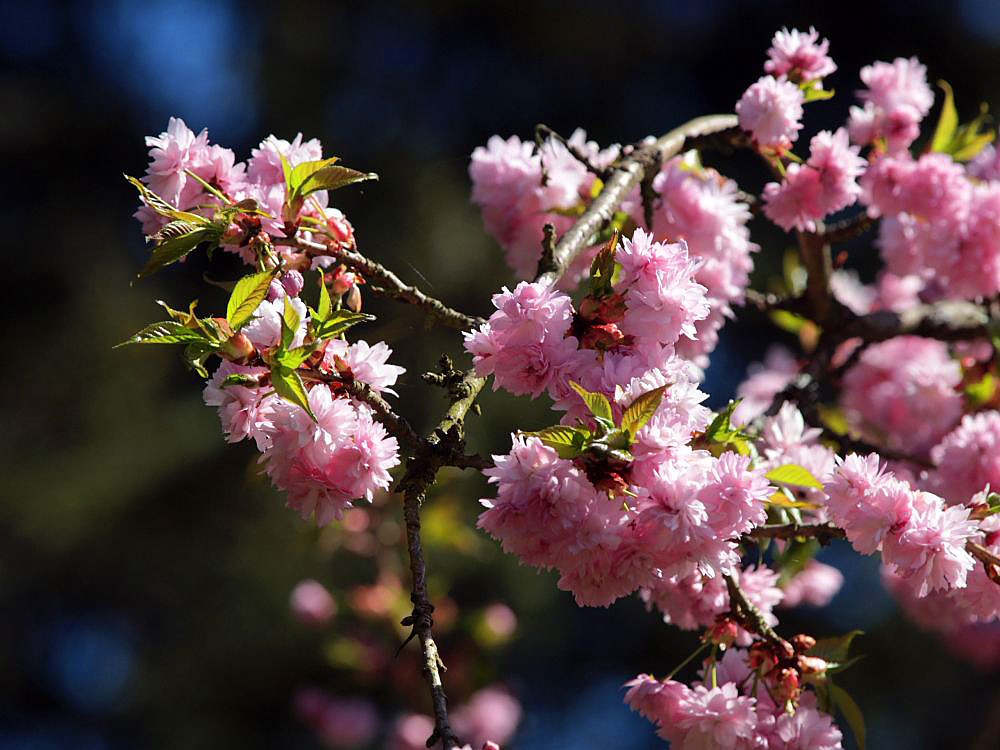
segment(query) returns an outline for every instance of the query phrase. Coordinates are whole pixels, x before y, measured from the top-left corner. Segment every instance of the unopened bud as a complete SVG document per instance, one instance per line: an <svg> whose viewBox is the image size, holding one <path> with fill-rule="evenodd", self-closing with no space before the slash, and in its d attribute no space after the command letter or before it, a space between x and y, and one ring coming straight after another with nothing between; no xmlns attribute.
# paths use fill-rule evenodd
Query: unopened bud
<svg viewBox="0 0 1000 750"><path fill-rule="evenodd" d="M739 635L740 631L739 627L732 619L725 618L716 622L709 631L708 638L711 642L725 647L729 647Z"/></svg>
<svg viewBox="0 0 1000 750"><path fill-rule="evenodd" d="M288 296L294 297L298 296L304 286L304 277L298 270L292 270L282 275L280 279L281 285Z"/></svg>
<svg viewBox="0 0 1000 750"><path fill-rule="evenodd" d="M333 275L331 286L332 291L336 295L342 295L361 282L361 277L353 272L339 268Z"/></svg>
<svg viewBox="0 0 1000 750"><path fill-rule="evenodd" d="M798 634L792 637L791 642L796 653L803 653L814 647L817 644L815 638L805 634Z"/></svg>
<svg viewBox="0 0 1000 750"><path fill-rule="evenodd" d="M270 282L266 298L271 303L283 298L286 294L284 286L276 279L275 279Z"/></svg>
<svg viewBox="0 0 1000 750"><path fill-rule="evenodd" d="M248 337L242 333L237 333L228 339L223 345L220 352L224 358L236 363L246 363L255 352L255 347Z"/></svg>
<svg viewBox="0 0 1000 750"><path fill-rule="evenodd" d="M359 286L357 285L352 286L347 295L346 302L348 308L355 312L360 312L362 304L362 300Z"/></svg>
<svg viewBox="0 0 1000 750"><path fill-rule="evenodd" d="M811 674L821 674L825 672L828 666L826 661L820 658L807 656L803 655L799 655L796 662L798 670L804 675Z"/></svg>
<svg viewBox="0 0 1000 750"><path fill-rule="evenodd" d="M776 673L773 678L772 691L777 703L782 704L788 701L796 701L800 689L798 675L795 669L789 668L783 668Z"/></svg>
<svg viewBox="0 0 1000 750"><path fill-rule="evenodd" d="M755 670L760 670L762 674L768 673L776 665L777 660L766 643L762 641L756 641L751 645L748 655L748 661L751 668Z"/></svg>

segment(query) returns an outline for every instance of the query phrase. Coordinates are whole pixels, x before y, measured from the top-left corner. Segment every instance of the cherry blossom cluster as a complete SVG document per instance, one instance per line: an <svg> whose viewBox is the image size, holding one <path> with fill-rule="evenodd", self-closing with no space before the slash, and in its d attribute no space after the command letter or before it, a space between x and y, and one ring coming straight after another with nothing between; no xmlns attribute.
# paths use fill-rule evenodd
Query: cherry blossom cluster
<svg viewBox="0 0 1000 750"><path fill-rule="evenodd" d="M590 202L597 177L578 161L581 154L595 170L606 167L627 150L614 146L601 151L578 130L567 142L578 152L576 157L561 142L550 139L537 146L512 137L506 141L497 136L473 152L469 170L473 183L473 199L481 208L485 227L504 249L510 266L521 279L531 278L539 265L544 224L552 224L558 238L572 223L573 218ZM700 262L694 279L708 290L709 313L695 320L695 331L677 344L680 354L704 367L717 342L717 334L733 305L741 302L753 266L751 254L759 248L750 241L747 225L751 213L734 182L684 156L668 160L650 182L656 196L651 227L646 227L652 240L667 243L686 242L689 255ZM645 227L645 208L637 188L623 203L619 221L627 227ZM596 245L578 256L559 284L564 288L574 287L585 274L598 249Z"/></svg>
<svg viewBox="0 0 1000 750"><path fill-rule="evenodd" d="M708 660L699 679L690 686L668 678L661 680L642 674L627 684L626 701L631 708L656 725L659 736L679 750L694 750L698 748L723 748L730 750L748 748L832 750L841 748L842 735L828 713L818 710L815 692L802 690L799 680L820 679L828 665L823 659L806 655L816 641L808 636L797 636L780 657L764 646L750 649L727 648L719 660ZM785 705L793 701L797 703L795 711L789 712Z"/></svg>
<svg viewBox="0 0 1000 750"><path fill-rule="evenodd" d="M693 384L689 366L673 350L682 335L694 335L693 323L707 314L706 290L693 280L697 265L691 261L683 244L655 243L640 228L614 252L619 277L600 294L591 292L575 311L568 296L541 285L524 283L493 298L497 311L479 331L467 333L466 344L481 375L493 374L495 387L535 395L547 389L567 426L581 419L595 419L590 398L606 403L605 420L622 426L631 406L648 393L661 392L646 422L616 448L606 441L580 450L578 455L561 454L545 436L515 435L510 454L494 457L496 466L484 472L497 487L497 498L487 501L479 524L525 563L560 571L559 586L572 592L580 604L605 605L642 587L652 599L661 586L672 587L689 575L711 579L739 567L734 540L764 520L771 487L760 468L751 468L749 458L728 451L718 456L691 447L692 438L709 426L709 412L699 404L705 397Z"/></svg>
<svg viewBox="0 0 1000 750"><path fill-rule="evenodd" d="M283 240L298 233L324 241L326 247L354 249L353 228L340 211L328 206L328 190L313 188L353 181L359 173L333 166L337 159L323 159L319 140L266 138L244 165L231 151L208 141L207 130L195 135L181 119L171 118L167 131L149 139L150 163L144 179L143 205L136 214L166 264L184 257L174 257L172 247L186 232L210 231L194 220L200 217L222 225L216 241L259 270L236 284L229 306L240 305L226 318L203 320L173 316L180 326L167 335L142 337L137 343L195 342L198 328L208 337L199 344L222 359L204 388L204 403L218 409L222 429L229 443L252 438L261 454L261 462L274 485L286 493L289 506L323 526L338 518L355 499L368 499L390 485L390 470L400 462L397 438L389 434L368 403L350 395L347 384L361 383L377 394L390 393L403 368L387 363L391 352L384 342L348 341L331 334L365 318L342 310L344 304L356 311L360 308L360 276L336 264L332 254L306 251ZM306 276L319 277L326 308L318 312L305 303ZM195 369L204 369L204 360L195 358Z"/></svg>
<svg viewBox="0 0 1000 750"><path fill-rule="evenodd" d="M459 456L481 469L496 492L483 502L477 525L526 565L558 573L557 585L582 606L607 606L632 593L673 626L702 632L701 673L692 684L643 674L628 684L626 701L679 749L833 750L843 739L831 716L846 706L829 677L847 666L850 639L820 643L805 633L786 641L775 631L782 608L827 605L844 583L840 571L813 558L820 544L843 538L861 555L880 554L886 584L915 619L959 643L1000 620L1000 480L1000 418L995 343L982 328L966 341L865 333L865 321L885 326L919 305L993 298L1000 292L1000 158L980 118L960 127L947 84L940 121L920 155L911 152L935 100L924 68L915 58L873 63L859 71L863 87L843 126L812 135L803 154L805 105L833 97L825 82L838 69L818 31L781 30L774 36L761 76L736 103L727 138L759 156L772 177L756 201L692 152L668 152L630 193L623 188L603 223L579 244L570 230L606 187L607 178L658 142L601 148L578 129L566 140L540 125L535 142L495 136L471 155L472 199L519 281L492 296L493 311L486 323L455 312L473 368L458 385L491 376L493 388L550 401L556 425L512 435L510 451L493 457ZM294 510L322 525L343 517L352 503L388 489L405 441L415 466L428 457L435 472L446 459L437 438L420 441L385 401L402 374L385 342L348 341L346 331L371 317L361 314L361 287L372 268L357 251L352 225L330 202L329 191L373 177L338 165L316 140L266 138L244 162L173 117L164 133L148 138L150 165L138 188L143 204L136 214L153 247L144 275L178 261L206 243L237 254L251 268L232 287L225 318L166 308L170 319L146 327L126 343L182 343L187 364L206 379L204 402L217 409L226 441L253 440L264 471ZM799 239L801 266L785 271L783 300L763 302L779 324L798 335L805 357L774 347L739 388L740 401L713 415L699 384L723 324L746 299L756 245L749 234L753 210ZM514 734L521 708L507 692L489 687L451 713L451 724L472 747L495 748ZM321 737L346 732L354 745L372 741L378 719L363 707L313 691L299 700L299 714ZM878 221L877 245L886 266L872 285L839 268L828 246L845 235L824 222L855 206L846 229L863 231ZM323 626L336 615L336 603L319 583L304 580L292 593L292 613L306 625ZM391 731L390 745L401 750L448 738L437 701L435 718L404 715ZM559 238L576 245L568 268L539 275L550 263ZM414 587L414 623L424 606Z"/></svg>
<svg viewBox="0 0 1000 750"><path fill-rule="evenodd" d="M475 148L468 171L473 183L472 200L481 208L485 229L504 249L508 264L519 278L530 279L538 266L544 225L550 223L560 234L570 227L579 207L590 198L597 178L567 147L573 148L586 155L593 167L604 168L618 157L620 150L616 145L600 151L596 143L587 140L585 131L577 129L565 143L550 137L538 143L524 142L514 135L505 140L499 136L491 137L486 146ZM567 276L578 281L586 269L593 252L582 254L576 267Z"/></svg>

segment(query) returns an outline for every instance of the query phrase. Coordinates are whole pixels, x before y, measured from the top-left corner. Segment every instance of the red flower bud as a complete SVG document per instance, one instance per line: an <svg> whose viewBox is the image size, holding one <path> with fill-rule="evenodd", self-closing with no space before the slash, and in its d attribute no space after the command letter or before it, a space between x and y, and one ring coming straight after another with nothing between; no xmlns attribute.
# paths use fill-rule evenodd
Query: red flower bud
<svg viewBox="0 0 1000 750"><path fill-rule="evenodd" d="M246 335L242 333L237 333L228 339L221 348L220 353L226 359L236 363L245 363L252 357L255 351L254 345Z"/></svg>
<svg viewBox="0 0 1000 750"><path fill-rule="evenodd" d="M802 653L807 651L815 646L816 642L815 638L805 634L796 634L791 640L792 646L797 653Z"/></svg>
<svg viewBox="0 0 1000 750"><path fill-rule="evenodd" d="M798 673L793 668L783 668L772 674L772 691L777 702L782 704L788 701L795 701L799 694L800 688L799 684Z"/></svg>

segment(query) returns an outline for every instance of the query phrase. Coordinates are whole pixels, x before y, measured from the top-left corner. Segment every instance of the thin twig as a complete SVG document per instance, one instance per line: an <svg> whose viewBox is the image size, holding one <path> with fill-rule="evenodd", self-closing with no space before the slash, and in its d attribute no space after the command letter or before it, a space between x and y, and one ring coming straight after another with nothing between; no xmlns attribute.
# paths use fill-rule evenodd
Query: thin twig
<svg viewBox="0 0 1000 750"><path fill-rule="evenodd" d="M355 252L338 247L304 239L298 236L275 240L276 245L294 247L305 251L308 255L332 257L352 269L359 272L368 280L375 282L382 293L391 298L420 307L435 319L448 326L461 330L469 330L477 327L486 321L476 316L470 316L453 309L415 287L404 283L396 274L382 265Z"/></svg>
<svg viewBox="0 0 1000 750"><path fill-rule="evenodd" d="M595 165L587 154L582 151L563 136L545 124L540 123L535 125L535 136L536 142L540 148L546 138L554 140L563 145L569 153L591 173L604 181L612 170Z"/></svg>
<svg viewBox="0 0 1000 750"><path fill-rule="evenodd" d="M779 649L778 653L790 656L795 653L791 644L780 636L766 621L763 615L749 600L741 588L734 574L727 573L723 575L729 594L731 615L744 629L759 636L763 639Z"/></svg>

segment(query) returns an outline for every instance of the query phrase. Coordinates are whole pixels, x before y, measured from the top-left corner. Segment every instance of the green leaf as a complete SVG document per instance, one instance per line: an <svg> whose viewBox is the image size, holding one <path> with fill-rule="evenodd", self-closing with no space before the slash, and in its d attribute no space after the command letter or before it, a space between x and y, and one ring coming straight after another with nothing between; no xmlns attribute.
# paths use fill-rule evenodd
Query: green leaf
<svg viewBox="0 0 1000 750"><path fill-rule="evenodd" d="M313 172L301 185L297 191L297 195L303 198L315 192L323 190L336 190L351 184L359 182L378 179L378 175L374 173L365 173L338 165L330 165Z"/></svg>
<svg viewBox="0 0 1000 750"><path fill-rule="evenodd" d="M945 80L939 80L938 85L944 93L944 99L941 112L931 141L930 152L945 152L953 140L959 123L957 111L955 107L952 87Z"/></svg>
<svg viewBox="0 0 1000 750"><path fill-rule="evenodd" d="M375 320L374 316L362 313L357 313L347 310L335 310L328 317L315 327L314 334L318 340L323 340L336 337L356 324Z"/></svg>
<svg viewBox="0 0 1000 750"><path fill-rule="evenodd" d="M293 195L298 193L303 185L317 172L339 161L339 157L332 157L326 159L303 162L292 168L286 179L288 193Z"/></svg>
<svg viewBox="0 0 1000 750"><path fill-rule="evenodd" d="M297 368L311 356L316 349L316 344L304 346L288 351L283 352L277 355L277 361L282 365L293 369Z"/></svg>
<svg viewBox="0 0 1000 750"><path fill-rule="evenodd" d="M636 398L624 411L621 422L621 428L627 432L632 439L651 418L655 413L661 403L664 392L668 386L665 385L645 393Z"/></svg>
<svg viewBox="0 0 1000 750"><path fill-rule="evenodd" d="M227 306L226 318L234 332L250 321L254 312L266 296L271 282L275 276L274 272L266 271L241 278L237 283L230 296Z"/></svg>
<svg viewBox="0 0 1000 750"><path fill-rule="evenodd" d="M995 132L989 125L991 121L986 104L981 105L980 112L972 121L960 126L954 102L953 91L948 83L940 80L938 84L946 94L938 122L928 151L948 154L956 161L961 162L968 161L978 154L983 148L994 140Z"/></svg>
<svg viewBox="0 0 1000 750"><path fill-rule="evenodd" d="M847 660L852 642L858 636L864 633L860 630L853 630L843 635L817 640L816 644L805 653L809 656L820 658L828 662L840 663Z"/></svg>
<svg viewBox="0 0 1000 750"><path fill-rule="evenodd" d="M275 392L282 398L304 409L315 422L316 420L309 404L306 390L299 374L293 369L279 365L271 369L271 378Z"/></svg>
<svg viewBox="0 0 1000 750"><path fill-rule="evenodd" d="M287 351L291 345L300 324L300 317L294 306L289 303L289 298L285 296L281 321L281 342L280 351Z"/></svg>
<svg viewBox="0 0 1000 750"><path fill-rule="evenodd" d="M731 428L730 423L731 417L739 402L738 400L731 400L725 409L717 414L705 432L705 437L707 441L724 442L738 433Z"/></svg>
<svg viewBox="0 0 1000 750"><path fill-rule="evenodd" d="M569 381L570 387L581 397L593 416L613 423L613 413L609 400L602 394L589 392L581 386L573 381Z"/></svg>
<svg viewBox="0 0 1000 750"><path fill-rule="evenodd" d="M140 199L150 208L160 215L172 219L184 221L194 225L201 226L211 224L209 220L195 213L179 210L152 191L143 183L139 180L126 174L125 178L136 188L140 195Z"/></svg>
<svg viewBox="0 0 1000 750"><path fill-rule="evenodd" d="M177 344L208 341L207 337L200 331L191 329L176 321L172 320L150 324L125 341L117 344L113 349L132 344Z"/></svg>
<svg viewBox="0 0 1000 750"><path fill-rule="evenodd" d="M259 383L258 378L253 376L240 374L233 374L225 377L221 385L222 388L233 386L258 387Z"/></svg>
<svg viewBox="0 0 1000 750"><path fill-rule="evenodd" d="M207 379L209 375L205 366L205 363L209 357L216 352L218 348L218 344L207 341L199 341L188 344L183 353L185 364L203 378Z"/></svg>
<svg viewBox="0 0 1000 750"><path fill-rule="evenodd" d="M982 379L977 382L971 383L965 387L964 392L970 407L974 410L983 406L992 400L996 392L997 386L997 380L992 374L987 372Z"/></svg>
<svg viewBox="0 0 1000 750"><path fill-rule="evenodd" d="M619 238L618 230L613 230L610 238L597 254L592 262L590 274L590 282L591 296L598 299L609 296L613 293L613 283L616 266L615 256Z"/></svg>
<svg viewBox="0 0 1000 750"><path fill-rule="evenodd" d="M590 431L583 428L576 428L560 425L556 425L539 431L522 433L523 435L536 437L545 445L555 450L560 457L566 459L576 458L583 453L591 436Z"/></svg>
<svg viewBox="0 0 1000 750"><path fill-rule="evenodd" d="M290 194L292 192L291 188L292 178L292 168L284 155L279 153L279 157L282 169L283 176L286 187L286 194Z"/></svg>
<svg viewBox="0 0 1000 750"><path fill-rule="evenodd" d="M807 322L807 319L797 314L784 310L772 310L768 313L772 322L779 328L787 332L797 335Z"/></svg>
<svg viewBox="0 0 1000 750"><path fill-rule="evenodd" d="M866 750L866 727L862 712L851 696L842 688L832 683L828 683L831 699L844 717L852 731L859 750Z"/></svg>
<svg viewBox="0 0 1000 750"><path fill-rule="evenodd" d="M221 235L217 229L211 225L205 225L194 229L186 234L173 236L155 245L147 262L143 269L139 272L138 277L143 278L166 266L179 261L204 242L217 242Z"/></svg>
<svg viewBox="0 0 1000 750"><path fill-rule="evenodd" d="M317 269L319 276L319 299L316 311L316 320L321 323L327 320L331 314L332 304L328 289L325 283L325 275L323 269Z"/></svg>
<svg viewBox="0 0 1000 750"><path fill-rule="evenodd" d="M773 482L792 486L822 489L823 485L806 469L800 466L789 464L772 470L765 474L765 477Z"/></svg>
<svg viewBox="0 0 1000 750"><path fill-rule="evenodd" d="M803 101L807 103L815 101L819 101L828 100L834 97L836 91L832 90L827 90L811 85L803 89L804 96Z"/></svg>

